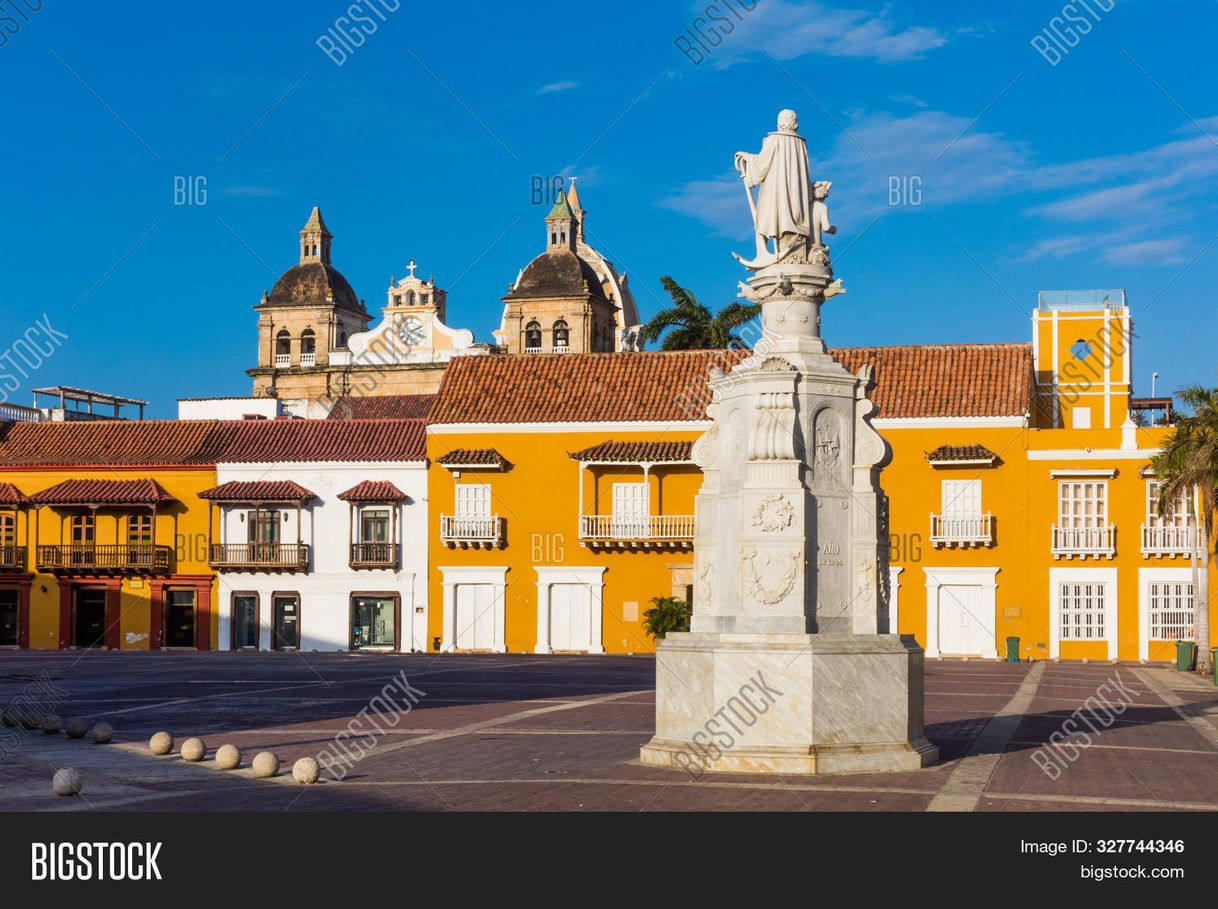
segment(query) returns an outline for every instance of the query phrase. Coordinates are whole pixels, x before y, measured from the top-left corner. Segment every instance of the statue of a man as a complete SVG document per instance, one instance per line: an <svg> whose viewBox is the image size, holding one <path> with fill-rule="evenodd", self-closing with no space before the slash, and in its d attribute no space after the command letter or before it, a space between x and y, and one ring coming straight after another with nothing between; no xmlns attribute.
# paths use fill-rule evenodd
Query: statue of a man
<svg viewBox="0 0 1218 909"><path fill-rule="evenodd" d="M776 131L767 135L758 154L739 152L735 154L735 168L741 175L752 203L751 187L760 186L754 208L754 221L757 249L756 259L751 262L740 259L749 268L759 268L775 262L784 251L777 248L784 234L803 236L806 242L812 235L811 225L810 172L806 140L798 134L798 121L794 111L787 109L779 112ZM770 251L767 241L770 237L775 240L775 251Z"/></svg>

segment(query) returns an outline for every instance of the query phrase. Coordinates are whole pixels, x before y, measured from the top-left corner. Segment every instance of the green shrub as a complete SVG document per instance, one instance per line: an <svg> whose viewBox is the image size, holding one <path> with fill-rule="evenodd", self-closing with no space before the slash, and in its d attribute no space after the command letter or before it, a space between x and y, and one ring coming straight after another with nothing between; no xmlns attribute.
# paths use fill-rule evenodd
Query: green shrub
<svg viewBox="0 0 1218 909"><path fill-rule="evenodd" d="M669 596L667 597L656 597L651 600L654 606L644 612L644 627L646 632L655 639L662 639L671 631L689 631L691 608L685 600Z"/></svg>

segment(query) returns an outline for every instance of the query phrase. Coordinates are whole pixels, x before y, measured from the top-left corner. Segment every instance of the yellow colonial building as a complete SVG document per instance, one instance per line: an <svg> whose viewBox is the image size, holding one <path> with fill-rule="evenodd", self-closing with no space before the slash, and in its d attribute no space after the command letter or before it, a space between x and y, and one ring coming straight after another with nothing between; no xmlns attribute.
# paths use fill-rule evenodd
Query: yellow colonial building
<svg viewBox="0 0 1218 909"><path fill-rule="evenodd" d="M848 368L873 367L878 428L893 451L880 479L887 496L889 611L881 625L916 637L931 657L1007 658L1009 641L1021 659L1165 660L1173 657L1175 640L1191 636L1195 595L1187 501L1166 518L1155 514L1156 486L1148 465L1170 429L1139 425L1143 404L1132 399L1130 314L1120 291L1094 295L1043 294L1033 315L1032 343L855 348L830 351ZM451 363L431 412L428 439L432 567L430 636L434 648L524 652L631 652L653 648L640 620L652 597L673 594L697 601L690 574L695 494L701 481L692 448L706 428L707 368L753 368L747 353L693 351L680 353L546 354L465 358Z"/></svg>
<svg viewBox="0 0 1218 909"><path fill-rule="evenodd" d="M429 601L433 604L429 634L437 648L522 652L635 652L652 650L653 642L643 631L643 614L655 596L691 596L693 502L702 477L691 456L692 445L705 429L708 365L729 363L727 352L693 351L678 353L635 352L501 355L452 361L430 413L428 431L431 570Z"/></svg>
<svg viewBox="0 0 1218 909"><path fill-rule="evenodd" d="M220 447L225 426L211 421L104 421L90 422L18 422L4 425L0 448L0 646L40 649L66 649L103 646L109 649L157 649L176 647L204 650L214 648L216 625L213 591L215 575L207 563L207 507L196 495L216 482L210 454Z"/></svg>

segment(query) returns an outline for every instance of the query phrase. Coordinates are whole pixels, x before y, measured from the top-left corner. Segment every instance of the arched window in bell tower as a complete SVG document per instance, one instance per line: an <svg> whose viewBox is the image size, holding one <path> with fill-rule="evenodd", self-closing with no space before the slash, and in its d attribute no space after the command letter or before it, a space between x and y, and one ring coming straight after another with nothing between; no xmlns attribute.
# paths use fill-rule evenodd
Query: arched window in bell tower
<svg viewBox="0 0 1218 909"><path fill-rule="evenodd" d="M561 348L566 349L569 344L569 330L568 325L565 320L559 319L553 325L552 329L553 341L553 345L555 349Z"/></svg>
<svg viewBox="0 0 1218 909"><path fill-rule="evenodd" d="M541 346L541 325L536 321L530 321L525 328L525 348L526 352L540 352Z"/></svg>
<svg viewBox="0 0 1218 909"><path fill-rule="evenodd" d="M414 306L416 302L416 293L412 290L408 290L404 295L404 301L406 306Z"/></svg>
<svg viewBox="0 0 1218 909"><path fill-rule="evenodd" d="M275 367L286 367L290 365L291 345L291 334L285 329L278 331L275 339L274 362Z"/></svg>

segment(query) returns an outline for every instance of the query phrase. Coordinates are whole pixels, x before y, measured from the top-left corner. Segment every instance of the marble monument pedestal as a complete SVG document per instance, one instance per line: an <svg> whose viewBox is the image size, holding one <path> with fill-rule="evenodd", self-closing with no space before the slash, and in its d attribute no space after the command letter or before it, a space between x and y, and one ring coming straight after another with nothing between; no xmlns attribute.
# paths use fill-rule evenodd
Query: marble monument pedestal
<svg viewBox="0 0 1218 909"><path fill-rule="evenodd" d="M641 749L641 762L700 772L794 773L809 774L916 770L938 761L938 750L923 735L923 651L910 636L864 634L714 633L671 633L657 648L657 709L655 737Z"/></svg>

